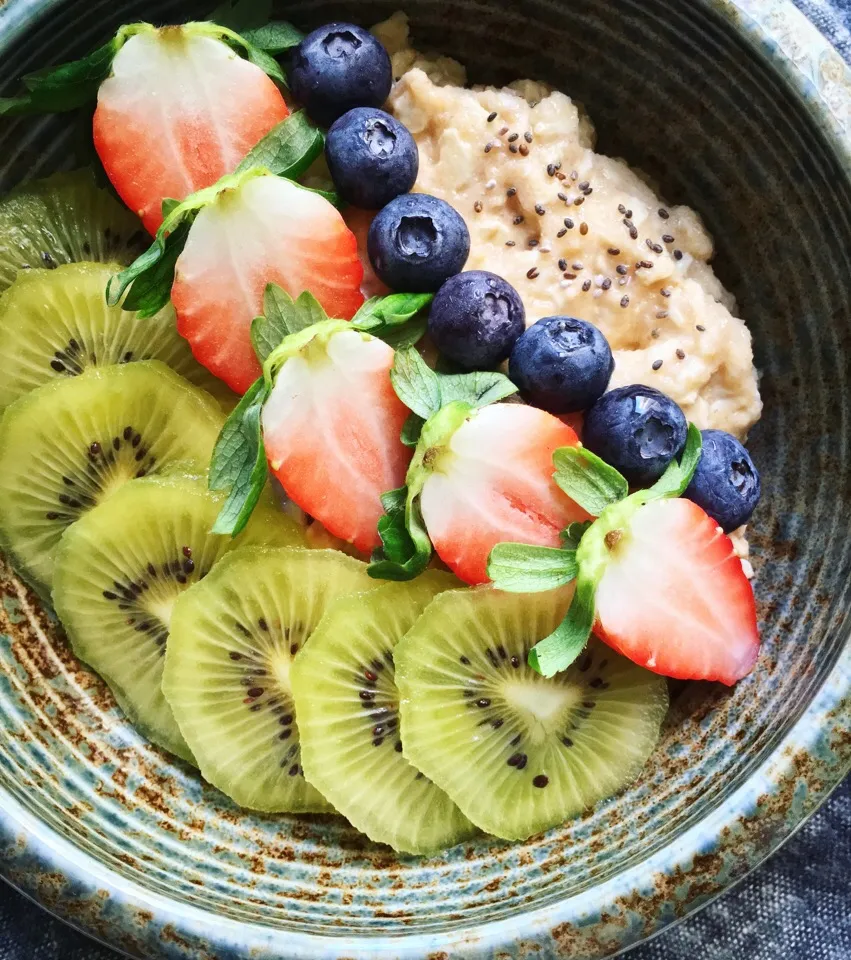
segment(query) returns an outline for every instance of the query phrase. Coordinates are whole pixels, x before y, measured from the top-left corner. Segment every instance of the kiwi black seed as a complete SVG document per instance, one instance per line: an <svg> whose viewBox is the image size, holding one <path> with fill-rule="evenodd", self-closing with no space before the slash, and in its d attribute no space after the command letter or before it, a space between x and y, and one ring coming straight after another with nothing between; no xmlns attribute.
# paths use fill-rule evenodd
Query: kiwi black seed
<svg viewBox="0 0 851 960"><path fill-rule="evenodd" d="M445 791L473 823L485 831L507 839L523 839L557 825L625 786L637 776L656 744L668 701L665 680L631 663L594 639L569 669L548 680L527 665L530 647L553 631L565 614L571 589L541 594L508 594L487 587L438 595L396 649L396 675L401 697L403 755Z"/></svg>
<svg viewBox="0 0 851 960"><path fill-rule="evenodd" d="M116 264L81 263L62 265L51 271L29 271L22 274L0 298L0 367L5 374L0 383L0 410L28 392L51 380L76 376L92 366L104 366L157 358L194 384L216 394L224 393L223 385L195 360L186 341L177 333L173 308L169 306L153 317L141 320L136 313L107 305L104 291L110 278L120 267Z"/></svg>
<svg viewBox="0 0 851 960"><path fill-rule="evenodd" d="M0 423L0 542L11 554L19 569L37 584L51 586L54 552L64 530L131 479L166 472L190 462L198 472L206 469L224 415L211 397L188 383L157 360L136 363L92 369L79 376L50 382L21 397L7 408Z"/></svg>
<svg viewBox="0 0 851 960"><path fill-rule="evenodd" d="M399 719L399 696L394 677L394 648L433 598L441 591L461 586L449 573L427 572L411 583L387 584L368 594L339 600L326 613L304 652L297 658L292 671L292 684L301 735L306 779L315 785L352 824L371 838L406 853L435 854L475 834L475 828L448 796L404 758Z"/></svg>
<svg viewBox="0 0 851 960"><path fill-rule="evenodd" d="M0 294L13 283L20 270L54 269L65 263L92 261L129 264L150 245L151 239L135 216L121 205L108 191L97 187L92 171L85 169L24 183L0 200Z"/></svg>
<svg viewBox="0 0 851 960"><path fill-rule="evenodd" d="M53 601L76 654L104 677L125 713L148 738L187 760L192 758L162 694L161 681L173 607L180 595L204 579L222 555L239 544L260 542L299 543L300 534L294 522L275 511L275 524L270 523L271 504L263 503L237 539L209 533L225 496L209 492L204 478L171 475L128 481L106 501L92 509L65 533L56 556Z"/></svg>
<svg viewBox="0 0 851 960"><path fill-rule="evenodd" d="M341 597L374 589L377 583L366 575L366 565L335 550L265 549L244 547L227 556L203 582L180 598L172 614L163 689L181 730L205 778L242 806L269 812L315 812L332 810L331 804L304 778L297 710L291 690L290 671L330 603Z"/></svg>

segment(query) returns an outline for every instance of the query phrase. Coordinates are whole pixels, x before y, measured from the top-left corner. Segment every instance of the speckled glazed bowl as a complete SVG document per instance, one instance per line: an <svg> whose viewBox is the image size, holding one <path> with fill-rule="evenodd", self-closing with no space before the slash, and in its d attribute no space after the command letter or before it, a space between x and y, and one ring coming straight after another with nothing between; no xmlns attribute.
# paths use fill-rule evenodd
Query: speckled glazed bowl
<svg viewBox="0 0 851 960"><path fill-rule="evenodd" d="M851 192L848 132L851 78L839 57L791 4L780 0L407 0L416 39L465 61L479 82L529 76L552 82L585 103L601 134L600 148L652 172L669 202L686 202L701 211L718 242L717 273L736 294L755 336L766 414L751 438L766 490L752 532L764 648L757 669L732 691L704 683L678 690L660 747L637 784L585 816L522 845L482 839L430 860L400 857L369 843L336 817L262 817L240 811L188 769L145 743L122 717L102 683L75 661L50 615L5 567L0 577L0 872L59 916L135 957L204 960L295 958L601 958L646 938L723 891L774 850L829 793L851 766L851 412ZM123 20L183 18L200 10L174 1L0 0L0 89L22 73L90 49ZM77 136L72 124L51 120L0 125L0 187L72 162ZM402 0L297 0L278 11L304 26L343 16L369 24L393 12Z"/></svg>

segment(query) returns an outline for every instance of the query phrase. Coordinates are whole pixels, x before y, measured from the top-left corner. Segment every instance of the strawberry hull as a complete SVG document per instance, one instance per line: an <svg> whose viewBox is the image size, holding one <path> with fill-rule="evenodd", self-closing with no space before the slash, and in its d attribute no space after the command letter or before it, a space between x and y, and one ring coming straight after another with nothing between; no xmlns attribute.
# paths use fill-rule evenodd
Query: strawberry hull
<svg viewBox="0 0 851 960"><path fill-rule="evenodd" d="M110 77L100 87L93 123L94 144L108 177L125 203L141 217L146 228L153 234L162 222L162 201L167 198L182 200L195 191L210 186L234 169L258 141L289 114L283 97L271 79L257 66L243 59L218 39L194 33L190 27L166 27L132 36L115 56Z"/></svg>

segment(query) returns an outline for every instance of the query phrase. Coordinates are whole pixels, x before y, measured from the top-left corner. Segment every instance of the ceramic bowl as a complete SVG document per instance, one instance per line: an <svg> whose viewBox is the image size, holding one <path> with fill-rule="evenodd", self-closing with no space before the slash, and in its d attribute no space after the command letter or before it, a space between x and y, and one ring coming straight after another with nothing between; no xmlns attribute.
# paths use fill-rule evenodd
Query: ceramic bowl
<svg viewBox="0 0 851 960"><path fill-rule="evenodd" d="M756 671L731 691L709 684L691 684L678 691L659 748L637 784L584 816L522 845L481 838L430 860L401 857L368 842L336 817L261 817L239 810L190 770L145 743L123 719L103 684L72 657L50 613L4 567L0 613L0 869L9 881L66 920L135 957L198 960L297 958L601 958L648 937L723 891L774 850L827 795L851 765L851 537L851 195L848 130L851 81L841 58L790 3L753 0L406 0L295 0L277 12L305 27L340 17L371 24L405 5L418 43L464 60L476 82L499 82L522 76L548 80L585 104L600 133L599 148L653 173L666 199L699 209L717 241L716 271L738 300L754 334L766 414L752 435L753 454L764 475L764 499L751 530L763 649ZM9 0L0 7L0 88L26 71L88 51L124 20L184 18L201 10L184 3L101 0ZM0 124L0 187L73 163L80 128L64 119Z"/></svg>

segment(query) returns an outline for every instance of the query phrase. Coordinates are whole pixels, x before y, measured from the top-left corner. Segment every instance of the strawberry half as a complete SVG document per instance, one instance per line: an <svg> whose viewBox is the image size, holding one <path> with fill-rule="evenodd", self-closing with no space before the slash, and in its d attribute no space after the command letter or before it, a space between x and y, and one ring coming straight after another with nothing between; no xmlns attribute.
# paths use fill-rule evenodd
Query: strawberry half
<svg viewBox="0 0 851 960"><path fill-rule="evenodd" d="M428 471L421 487L420 505L425 528L441 560L461 579L471 585L488 582L487 561L492 547L507 540L543 546L558 546L560 531L574 521L589 520L589 515L558 488L554 481L552 455L557 448L579 444L575 431L550 414L529 406L514 403L497 404L470 411L445 444L436 445L425 453L423 469Z"/></svg>
<svg viewBox="0 0 851 960"><path fill-rule="evenodd" d="M189 342L196 359L236 391L242 394L262 372L250 339L251 320L263 311L263 296L267 283L276 283L294 298L309 289L330 317L349 320L365 300L360 290L363 274L355 238L336 209L324 197L279 177L264 175L245 180L236 189L226 190L198 213L176 265L172 301L176 311L178 330Z"/></svg>
<svg viewBox="0 0 851 960"><path fill-rule="evenodd" d="M234 169L258 141L289 114L280 91L260 67L244 59L219 40L193 31L192 25L165 27L140 33L127 40L114 58L111 75L100 87L93 123L94 143L108 177L125 203L141 217L145 226L153 235L162 221L161 206L164 198L185 199L190 193L209 186Z"/></svg>
<svg viewBox="0 0 851 960"><path fill-rule="evenodd" d="M398 438L409 412L394 392L389 376L395 352L381 340L346 328L343 323L328 321L311 327L301 340L294 334L267 362L274 368L282 362L262 413L263 438L269 464L291 500L322 524L328 532L366 553L379 545L377 524L384 511L380 499L384 492L403 485L411 453Z"/></svg>
<svg viewBox="0 0 851 960"><path fill-rule="evenodd" d="M639 508L624 527L612 527L604 537L607 553L604 570L596 588L596 634L617 651L653 672L676 678L715 680L731 685L751 671L759 653L759 641L754 594L730 539L700 507L686 499L655 500Z"/></svg>

